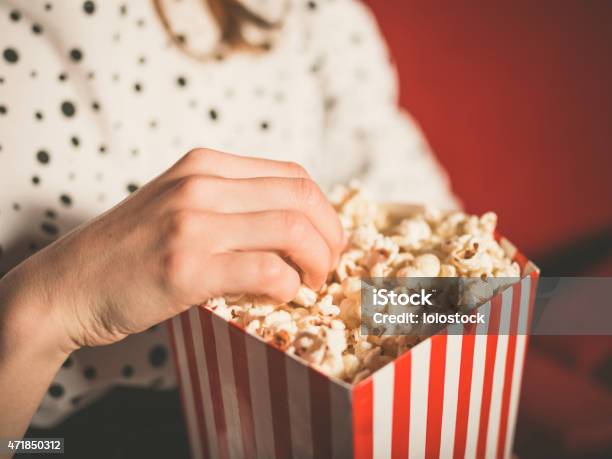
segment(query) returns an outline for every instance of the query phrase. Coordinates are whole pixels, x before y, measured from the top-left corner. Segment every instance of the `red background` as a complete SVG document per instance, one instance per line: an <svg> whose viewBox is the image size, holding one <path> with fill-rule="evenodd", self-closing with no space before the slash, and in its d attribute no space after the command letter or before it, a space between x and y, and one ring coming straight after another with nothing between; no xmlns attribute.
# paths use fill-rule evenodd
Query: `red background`
<svg viewBox="0 0 612 459"><path fill-rule="evenodd" d="M573 274L612 275L612 76L612 1L551 0L498 2L443 2L427 0L368 0L387 40L400 74L401 102L417 119L441 162L450 173L454 189L469 212L496 211L500 218L500 232L515 243L531 258L549 267ZM551 337L535 336L531 338L525 367L515 448L520 457L595 458L612 456L612 337ZM580 254L586 253L587 263L577 268ZM584 241L599 240L586 252ZM568 252L554 263L544 262Z"/></svg>
<svg viewBox="0 0 612 459"><path fill-rule="evenodd" d="M401 102L418 120L440 160L451 174L454 189L470 212L496 211L500 216L500 231L531 256L549 253L568 242L606 228L612 223L611 171L612 167L612 1L573 1L453 2L389 0L368 0L368 4L376 14L399 71L401 84Z"/></svg>

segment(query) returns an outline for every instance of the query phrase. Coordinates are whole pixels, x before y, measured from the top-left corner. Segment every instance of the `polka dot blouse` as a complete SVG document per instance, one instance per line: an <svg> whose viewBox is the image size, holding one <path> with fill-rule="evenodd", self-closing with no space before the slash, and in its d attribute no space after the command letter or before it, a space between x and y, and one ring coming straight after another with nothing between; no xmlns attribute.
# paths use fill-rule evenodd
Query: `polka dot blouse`
<svg viewBox="0 0 612 459"><path fill-rule="evenodd" d="M108 1L0 0L0 274L79 224L103 212L168 167L192 147L204 146L240 154L295 161L304 165L323 188L358 177L376 196L387 200L426 201L446 207L455 204L445 178L414 123L398 109L396 79L373 17L361 3L347 0L245 0L249 8L272 21L283 20L270 49L263 53L235 52L204 60L193 59L173 44L149 0ZM118 384L165 388L176 385L165 326L161 325L114 345L77 351L61 367L32 423L49 427ZM201 0L165 0L168 21L187 46L203 54L217 48L219 32Z"/></svg>

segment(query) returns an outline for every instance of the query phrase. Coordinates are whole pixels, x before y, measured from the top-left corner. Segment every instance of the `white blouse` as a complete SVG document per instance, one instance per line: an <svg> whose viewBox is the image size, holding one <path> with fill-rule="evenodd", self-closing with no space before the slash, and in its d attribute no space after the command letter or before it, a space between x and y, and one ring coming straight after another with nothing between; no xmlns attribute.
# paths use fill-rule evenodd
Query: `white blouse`
<svg viewBox="0 0 612 459"><path fill-rule="evenodd" d="M172 44L149 0L108 1L0 0L0 274L79 224L103 212L169 166L192 147L204 146L240 154L295 161L302 164L324 188L358 177L377 198L431 203L445 207L456 205L444 175L415 124L398 109L396 77L373 17L361 3L349 0L244 0L254 12L272 20L283 19L272 48L264 53L234 52L220 59L195 60ZM111 346L82 349L72 355L60 369L32 423L40 427L51 426L105 392L116 383L166 389L176 384L164 324ZM201 0L165 0L169 21L191 49L204 53L215 48L219 33Z"/></svg>

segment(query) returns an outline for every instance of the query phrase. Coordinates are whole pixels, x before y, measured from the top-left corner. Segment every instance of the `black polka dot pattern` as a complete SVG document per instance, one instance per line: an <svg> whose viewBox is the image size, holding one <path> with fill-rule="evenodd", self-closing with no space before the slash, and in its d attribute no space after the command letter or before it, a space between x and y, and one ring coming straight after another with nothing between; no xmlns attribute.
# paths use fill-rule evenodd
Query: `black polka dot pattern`
<svg viewBox="0 0 612 459"><path fill-rule="evenodd" d="M160 345L158 345L151 350L149 354L149 361L152 367L160 367L166 364L168 357L168 353L166 348Z"/></svg>
<svg viewBox="0 0 612 459"><path fill-rule="evenodd" d="M91 15L95 12L96 6L94 2L92 1L85 1L83 5L83 9L86 14Z"/></svg>
<svg viewBox="0 0 612 459"><path fill-rule="evenodd" d="M380 148L377 138L417 145L412 127L402 117L372 120L372 113L394 114L394 107L379 105L395 99L394 84L384 47L379 44L375 23L359 3L334 0L295 0L286 20L297 27L284 28L278 42L272 33L261 44L262 53L209 48L216 38L215 30L188 22L201 20L193 14L168 14L175 37L170 37L160 24L151 1L45 0L38 2L9 2L0 15L0 183L10 183L0 194L0 276L8 264L31 255L80 224L108 210L195 147L210 147L235 153L264 154L273 159L303 162L318 180L338 181L335 177L350 177L372 158L386 156L388 148ZM175 376L164 323L113 345L76 351L66 359L46 394L39 416L43 423L53 424L66 412L88 405L91 392L119 383L154 388L168 387ZM407 152L405 159L391 165L394 170L420 171L414 152ZM199 14L208 14L200 2L167 1L167 9L188 9L197 4ZM255 10L275 9L283 0L247 2ZM200 61L185 55L175 41L196 54L211 56ZM413 174L402 179L407 183L418 183ZM9 131L19 125L19 135ZM375 130L385 125L384 133Z"/></svg>
<svg viewBox="0 0 612 459"><path fill-rule="evenodd" d="M3 56L5 61L10 64L14 64L18 62L19 58L19 54L18 53L14 48L10 47L9 48L5 48L3 52Z"/></svg>
<svg viewBox="0 0 612 459"><path fill-rule="evenodd" d="M59 384L52 384L49 388L48 392L50 396L57 399L63 397L65 391L63 386Z"/></svg>
<svg viewBox="0 0 612 459"><path fill-rule="evenodd" d="M88 380L92 380L96 378L97 374L97 372L95 368L91 366L89 366L84 369L83 374L84 378Z"/></svg>
<svg viewBox="0 0 612 459"><path fill-rule="evenodd" d="M50 161L50 156L48 152L44 150L41 150L37 152L36 157L39 163L45 165L49 163Z"/></svg>
<svg viewBox="0 0 612 459"><path fill-rule="evenodd" d="M60 201L64 206L68 207L72 205L72 199L69 195L65 194L61 194L63 195L60 195Z"/></svg>
<svg viewBox="0 0 612 459"><path fill-rule="evenodd" d="M46 234L49 236L57 236L59 232L59 231L58 227L54 224L49 222L44 222L42 223L41 224L41 230Z"/></svg>
<svg viewBox="0 0 612 459"><path fill-rule="evenodd" d="M125 378L131 378L134 374L134 369L131 365L127 365L122 368L122 376Z"/></svg>
<svg viewBox="0 0 612 459"><path fill-rule="evenodd" d="M64 101L61 105L61 111L63 115L69 118L73 117L75 115L76 111L75 105L72 102L68 101Z"/></svg>
<svg viewBox="0 0 612 459"><path fill-rule="evenodd" d="M83 58L83 54L81 50L77 48L74 48L70 50L70 59L74 62L80 62Z"/></svg>

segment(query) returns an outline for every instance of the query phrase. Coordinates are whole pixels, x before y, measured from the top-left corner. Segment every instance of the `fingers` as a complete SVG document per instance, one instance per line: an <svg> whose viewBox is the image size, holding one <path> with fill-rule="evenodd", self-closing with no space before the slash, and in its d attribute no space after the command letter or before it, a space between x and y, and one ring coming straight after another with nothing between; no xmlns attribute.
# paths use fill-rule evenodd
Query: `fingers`
<svg viewBox="0 0 612 459"><path fill-rule="evenodd" d="M303 274L303 281L309 286L317 290L324 283L333 261L328 245L319 232L312 224L309 219L299 212L288 210L277 210L240 214L233 214L227 215L217 214L207 217L207 226L214 232L218 234L217 242L219 251L270 251L278 253L289 259Z"/></svg>
<svg viewBox="0 0 612 459"><path fill-rule="evenodd" d="M206 294L212 297L244 293L267 296L278 302L288 302L294 298L300 285L300 279L298 273L283 260L279 255L269 252L227 252L214 255L208 259L207 274L205 281Z"/></svg>
<svg viewBox="0 0 612 459"><path fill-rule="evenodd" d="M175 179L186 176L195 175L207 175L231 178L266 177L310 178L304 168L296 163L235 155L214 150L198 148L190 151L182 158L166 173L167 179Z"/></svg>
<svg viewBox="0 0 612 459"><path fill-rule="evenodd" d="M190 282L199 282L191 276L206 273L206 283L213 282L218 294L247 292L267 295L284 301L291 300L300 282L300 273L304 282L313 288L319 288L339 258L343 245L343 231L336 213L318 187L309 177L304 169L294 163L242 157L211 150L198 149L190 152L156 180L155 210L180 215L178 230L182 256L168 258L167 266L185 288L190 291ZM209 265L200 267L201 259L214 259L218 270ZM264 280L276 277L281 279L277 288ZM206 249L204 254L202 243L204 237ZM190 262L178 263L176 259ZM231 272L234 265L237 274Z"/></svg>
<svg viewBox="0 0 612 459"><path fill-rule="evenodd" d="M306 216L325 240L332 257L329 270L339 257L343 243L343 231L336 213L316 184L308 179L294 179L283 177L265 177L241 179L230 179L215 177L192 176L180 179L170 192L170 199L176 201L176 206L222 213L247 213L271 210L283 210L299 212Z"/></svg>

